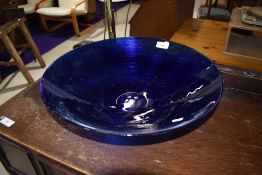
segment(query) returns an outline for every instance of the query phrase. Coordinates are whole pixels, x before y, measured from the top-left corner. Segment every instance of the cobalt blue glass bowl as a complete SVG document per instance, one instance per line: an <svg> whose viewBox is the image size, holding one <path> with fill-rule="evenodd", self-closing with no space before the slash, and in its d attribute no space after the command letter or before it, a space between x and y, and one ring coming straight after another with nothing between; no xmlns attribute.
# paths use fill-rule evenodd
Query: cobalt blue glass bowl
<svg viewBox="0 0 262 175"><path fill-rule="evenodd" d="M46 71L43 76L40 83L40 90L42 98L51 111L55 112L59 117L63 119L86 129L95 131L99 133L120 136L137 136L156 135L185 128L190 124L198 121L207 118L219 102L222 95L223 87L223 79L220 73L216 67L208 58L196 51L183 45L171 42L166 42L167 48L156 47L156 43L160 40L147 38L131 37L106 40L93 43L80 47L67 53L54 62Z"/></svg>

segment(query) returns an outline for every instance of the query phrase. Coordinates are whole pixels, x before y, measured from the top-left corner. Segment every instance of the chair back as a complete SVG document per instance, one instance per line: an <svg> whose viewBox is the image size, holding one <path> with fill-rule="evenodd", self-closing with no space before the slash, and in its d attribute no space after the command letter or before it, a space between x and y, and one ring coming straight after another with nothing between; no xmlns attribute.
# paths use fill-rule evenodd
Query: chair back
<svg viewBox="0 0 262 175"><path fill-rule="evenodd" d="M4 21L6 23L16 18L24 18L26 19L26 15L23 9L18 7L17 5L13 5L6 7L2 9ZM16 28L15 30L10 33L12 33L11 36L12 42L16 45L20 44L24 44L27 43L27 42L24 36L19 28ZM28 27L27 22L25 21L26 26Z"/></svg>
<svg viewBox="0 0 262 175"><path fill-rule="evenodd" d="M35 5L41 0L27 0L27 3L31 5Z"/></svg>
<svg viewBox="0 0 262 175"><path fill-rule="evenodd" d="M74 4L80 1L78 0L58 0L58 6L62 8L69 8L71 9ZM86 1L86 2L83 3L76 8L77 13L78 11L80 12L84 12L86 13L87 11L87 0Z"/></svg>

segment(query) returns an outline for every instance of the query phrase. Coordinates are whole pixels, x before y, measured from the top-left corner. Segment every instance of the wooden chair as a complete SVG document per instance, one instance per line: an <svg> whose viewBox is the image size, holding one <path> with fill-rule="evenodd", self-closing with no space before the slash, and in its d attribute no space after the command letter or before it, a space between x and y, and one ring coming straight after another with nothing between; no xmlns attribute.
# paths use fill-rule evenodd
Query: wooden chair
<svg viewBox="0 0 262 175"><path fill-rule="evenodd" d="M262 0L205 0L205 5L201 6L199 9L199 18L204 18L217 20L228 21L230 20L231 13L233 9L237 7L248 6L252 7L253 6L261 6L262 2Z"/></svg>
<svg viewBox="0 0 262 175"><path fill-rule="evenodd" d="M2 10L3 18L4 19L2 24L1 25L6 23L14 19L24 18L25 19L25 23L28 29L28 24L26 19L26 15L23 8L18 8L18 5L11 5L7 7L0 9ZM10 32L9 36L12 41L15 47L18 44L23 44L27 43L27 42L20 29L18 28L16 28L16 29L11 32Z"/></svg>
<svg viewBox="0 0 262 175"><path fill-rule="evenodd" d="M26 15L32 14L36 12L36 6L38 2L39 4L40 0L27 0L27 3L26 4L18 5L18 8L23 8Z"/></svg>
<svg viewBox="0 0 262 175"><path fill-rule="evenodd" d="M229 21L229 20L231 16L231 8L232 0L206 0L205 5L200 7L199 10L199 18L204 18L216 20Z"/></svg>
<svg viewBox="0 0 262 175"><path fill-rule="evenodd" d="M45 67L46 65L42 57L27 28L25 24L25 20L26 19L23 18L19 19L14 19L1 26L0 27L0 39L9 53L11 57L9 61L0 61L0 65L5 66L9 66L16 65L20 70L28 82L30 84L34 83L34 80L25 66L22 59L21 60L20 54L28 48L32 49L34 55L42 67ZM15 46L9 36L9 34L19 27L22 33L25 37L27 42L27 44L23 44Z"/></svg>
<svg viewBox="0 0 262 175"><path fill-rule="evenodd" d="M45 31L49 31L51 32L64 25L64 24L71 23L73 24L74 31L77 36L80 36L92 30L92 29L96 26L92 24L90 25L85 25L88 27L81 31L80 32L77 16L83 15L87 15L88 11L88 4L89 0L58 0L58 7L53 7L41 8L44 3L45 5L46 1L47 0L44 0L39 3L39 6L37 12L40 16L41 25ZM57 25L51 28L49 28L47 24L47 20L56 21L62 22Z"/></svg>

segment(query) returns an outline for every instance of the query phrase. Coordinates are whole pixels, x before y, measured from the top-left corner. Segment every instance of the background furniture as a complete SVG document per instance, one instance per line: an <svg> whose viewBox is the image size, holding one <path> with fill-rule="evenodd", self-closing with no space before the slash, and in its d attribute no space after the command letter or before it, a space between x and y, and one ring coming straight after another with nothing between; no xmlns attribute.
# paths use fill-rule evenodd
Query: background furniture
<svg viewBox="0 0 262 175"><path fill-rule="evenodd" d="M118 2L127 1L129 0L112 0L112 2ZM100 0L98 1L104 2L106 0Z"/></svg>
<svg viewBox="0 0 262 175"><path fill-rule="evenodd" d="M225 53L236 55L244 56L249 58L258 59L262 62L262 50L261 52L262 44L262 27L260 26L250 25L242 22L241 19L241 11L246 9L234 9L231 19L229 23L228 32L226 41L225 46Z"/></svg>
<svg viewBox="0 0 262 175"><path fill-rule="evenodd" d="M184 19L188 17L192 17L193 12L194 0L186 0L182 1L176 0L146 0L142 2L141 6L132 18L130 22L131 27L130 32L130 36L138 36L151 37L169 39L177 29Z"/></svg>
<svg viewBox="0 0 262 175"><path fill-rule="evenodd" d="M241 7L242 6L261 6L262 5L262 1L260 0L232 0L233 2L234 3L239 6Z"/></svg>
<svg viewBox="0 0 262 175"><path fill-rule="evenodd" d="M37 12L40 16L40 20L44 30L49 31L53 31L67 23L72 23L76 36L80 36L90 31L94 28L93 24L85 25L88 27L81 31L80 32L77 16L84 15L88 14L88 0L74 0L70 1L66 0L59 0L58 3L58 7L53 7L41 8L41 4L45 3L47 0L40 2L39 7L40 7L37 11ZM61 23L51 28L49 28L47 24L47 20L56 21L62 22Z"/></svg>
<svg viewBox="0 0 262 175"><path fill-rule="evenodd" d="M85 20L86 21L94 19L96 16L96 0L86 0L88 1L87 10L88 13L84 16ZM51 0L53 1L53 5L54 7L58 7L59 6L58 3L59 0Z"/></svg>
<svg viewBox="0 0 262 175"><path fill-rule="evenodd" d="M24 9L20 8L18 8L18 5L11 5L6 7L1 9L1 10L3 14L4 22L3 24L8 22L14 19L18 19L23 18L25 19L25 23L28 28L28 24L26 19L26 15ZM26 44L27 42L22 32L19 28L18 28L9 33L10 38L12 41L15 47L20 44Z"/></svg>
<svg viewBox="0 0 262 175"><path fill-rule="evenodd" d="M204 18L216 20L229 21L231 15L231 11L233 7L232 6L232 0L206 0L205 5L201 6L198 11L198 18Z"/></svg>
<svg viewBox="0 0 262 175"><path fill-rule="evenodd" d="M4 24L5 22L4 14L2 9L9 6L9 0L1 0L0 3L0 26ZM0 53L4 51L4 47L2 43L0 41Z"/></svg>
<svg viewBox="0 0 262 175"><path fill-rule="evenodd" d="M31 48L34 54L34 55L39 62L41 66L41 67L45 67L45 64L37 47L32 39L32 38L26 27L25 23L25 19L21 18L23 19L15 19L5 24L0 27L0 38L5 46L11 57L12 58L8 61L2 61L1 60L0 65L7 66L16 65L20 70L28 82L28 83L32 84L34 81L32 77L27 69L24 64L20 56L20 54L28 48ZM9 36L9 33L15 30L16 28L20 28L28 43L28 44L24 45L26 44L18 45L14 46Z"/></svg>
<svg viewBox="0 0 262 175"><path fill-rule="evenodd" d="M15 5L13 4L17 5L26 4L27 2L27 0L9 0L10 4L11 5Z"/></svg>
<svg viewBox="0 0 262 175"><path fill-rule="evenodd" d="M40 2L40 0L27 0L27 2L28 3L17 6L20 8L23 8L25 13L25 14L29 15L27 14L31 14L35 13L36 9L36 4Z"/></svg>
<svg viewBox="0 0 262 175"><path fill-rule="evenodd" d="M260 0L206 0L205 4L200 7L198 11L198 18L204 19L208 19L225 21L229 21L230 19L232 10L237 7L248 6L260 6L262 1Z"/></svg>
<svg viewBox="0 0 262 175"><path fill-rule="evenodd" d="M1 9L6 7L9 6L9 0L1 0L0 3L0 25L4 24L5 23L3 13Z"/></svg>
<svg viewBox="0 0 262 175"><path fill-rule="evenodd" d="M0 19L1 17L0 23L1 21L0 26L1 26L10 21L14 19L23 18L25 19L25 15L24 10L20 8L19 9L17 5L6 5L6 6L0 9ZM15 48L18 46L21 46L21 44L25 44L27 43L25 38L22 32L19 28L15 28L15 29L11 31L8 35L10 40ZM9 60L6 48L4 44L1 39L0 42L0 55L1 53L0 61L7 61ZM1 80L1 75L3 66L0 66L0 82ZM27 25L26 20L25 20L25 24Z"/></svg>
<svg viewBox="0 0 262 175"><path fill-rule="evenodd" d="M253 71L262 72L262 61L258 59L250 59L245 57L234 55L229 55L224 53L224 50L227 37L228 26L228 22L217 21L205 20L199 20L190 18L184 21L184 22L178 30L173 36L171 40L188 46L193 48L204 54L211 59L215 63L229 66L238 67L249 70ZM238 43L242 45L246 43Z"/></svg>

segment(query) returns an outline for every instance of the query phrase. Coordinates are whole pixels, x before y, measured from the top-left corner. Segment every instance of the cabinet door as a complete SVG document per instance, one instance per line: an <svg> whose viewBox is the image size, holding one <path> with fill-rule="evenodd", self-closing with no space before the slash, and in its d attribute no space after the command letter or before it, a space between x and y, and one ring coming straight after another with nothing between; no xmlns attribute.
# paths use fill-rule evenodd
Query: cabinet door
<svg viewBox="0 0 262 175"><path fill-rule="evenodd" d="M40 162L40 163L45 175L70 175L54 167L47 165L42 162Z"/></svg>
<svg viewBox="0 0 262 175"><path fill-rule="evenodd" d="M73 170L66 166L56 162L52 160L39 155L37 155L37 157L38 161L41 166L42 170L43 171L45 175L83 175L83 174Z"/></svg>
<svg viewBox="0 0 262 175"><path fill-rule="evenodd" d="M0 141L0 158L2 163L8 172L9 172L16 175L40 175L39 169L37 167L32 155L27 151L23 149L18 146L12 144L8 142L2 141Z"/></svg>

